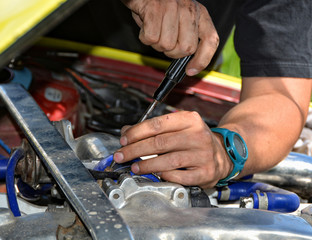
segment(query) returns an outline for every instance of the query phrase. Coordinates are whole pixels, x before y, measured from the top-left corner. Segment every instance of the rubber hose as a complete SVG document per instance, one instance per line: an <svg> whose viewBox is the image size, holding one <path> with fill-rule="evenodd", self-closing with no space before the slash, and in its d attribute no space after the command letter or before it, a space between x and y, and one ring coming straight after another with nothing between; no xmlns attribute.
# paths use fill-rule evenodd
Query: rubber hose
<svg viewBox="0 0 312 240"><path fill-rule="evenodd" d="M21 215L18 204L15 189L15 169L17 162L23 158L24 158L24 150L20 148L17 148L12 154L9 159L7 167L6 176L6 182L7 194L9 206L14 216L17 217L21 216Z"/></svg>
<svg viewBox="0 0 312 240"><path fill-rule="evenodd" d="M2 155L0 155L0 181L4 181L6 177L7 166L8 164L9 159L6 157Z"/></svg>
<svg viewBox="0 0 312 240"><path fill-rule="evenodd" d="M9 155L11 153L11 149L0 139L0 145Z"/></svg>
<svg viewBox="0 0 312 240"><path fill-rule="evenodd" d="M220 188L218 191L218 200L223 201L233 201L238 200L242 197L252 197L254 201L254 209L263 209L262 202L265 201L267 205L267 210L282 212L292 212L298 209L300 204L300 200L298 196L294 193L271 185L263 183L247 182L235 182L224 188ZM223 198L226 194L227 199Z"/></svg>

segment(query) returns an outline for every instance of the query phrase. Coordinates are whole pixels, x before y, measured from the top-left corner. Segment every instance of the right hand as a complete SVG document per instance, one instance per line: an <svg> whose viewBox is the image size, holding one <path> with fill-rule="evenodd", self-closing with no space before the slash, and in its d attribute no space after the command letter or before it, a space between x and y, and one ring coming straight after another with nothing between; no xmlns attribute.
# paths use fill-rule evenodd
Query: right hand
<svg viewBox="0 0 312 240"><path fill-rule="evenodd" d="M188 186L199 186L203 188L212 188L219 180L228 176L232 170L233 164L226 152L224 148L223 139L219 134L214 134L205 123L197 112L180 111L146 120L133 126L126 126L122 128L120 142L123 147L114 153L114 160L118 163L122 163L127 162L139 157L153 155L157 154L157 156L146 160L137 162L132 164L131 169L133 173L141 175L141 174L156 173L164 180L177 183Z"/></svg>
<svg viewBox="0 0 312 240"><path fill-rule="evenodd" d="M219 44L219 38L208 12L206 8L195 0L121 0L132 12L133 17L140 29L139 39L145 44L151 46L158 51L162 52L167 56L176 59L196 53L186 67L186 74L190 76L195 75L208 66Z"/></svg>

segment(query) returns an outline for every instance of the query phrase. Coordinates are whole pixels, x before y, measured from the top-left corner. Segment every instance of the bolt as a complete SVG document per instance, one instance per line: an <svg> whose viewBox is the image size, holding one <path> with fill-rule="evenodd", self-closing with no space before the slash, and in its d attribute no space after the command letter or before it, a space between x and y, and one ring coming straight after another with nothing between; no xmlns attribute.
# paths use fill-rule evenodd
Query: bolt
<svg viewBox="0 0 312 240"><path fill-rule="evenodd" d="M178 197L179 199L183 199L184 197L184 193L180 192L178 195Z"/></svg>

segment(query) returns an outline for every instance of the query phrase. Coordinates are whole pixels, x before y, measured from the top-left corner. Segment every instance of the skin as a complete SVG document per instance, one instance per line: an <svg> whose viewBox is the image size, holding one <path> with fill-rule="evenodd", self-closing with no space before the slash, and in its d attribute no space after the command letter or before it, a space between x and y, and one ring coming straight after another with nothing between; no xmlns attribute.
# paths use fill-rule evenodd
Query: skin
<svg viewBox="0 0 312 240"><path fill-rule="evenodd" d="M195 53L195 55L186 67L186 73L190 76L195 75L205 68L209 63L215 52L219 43L219 38L209 14L204 6L195 1L189 0L123 0L124 4L131 9L133 17L140 29L139 39L145 44L150 46L159 51L172 58L179 58L190 55Z"/></svg>
<svg viewBox="0 0 312 240"><path fill-rule="evenodd" d="M213 187L219 180L228 176L234 166L225 151L222 139L219 134L212 133L197 112L182 111L146 120L133 126L127 126L123 128L120 140L122 147L114 155L114 160L118 163L126 162L138 157L155 154L159 156L132 165L132 171L137 174L156 173L160 175L162 179L184 185L197 185L203 188ZM241 101L225 115L219 123L219 127L227 128L240 134L246 142L249 153L249 157L239 177L268 169L274 166L287 155L298 138L306 120L312 87L310 79L277 77L251 77L243 79L241 95ZM211 26L211 18L204 17L205 24L200 21L201 17L194 17L198 20L197 29L198 35L188 34L201 41L180 41L180 33L172 40L176 44L170 44L170 50L163 51L176 59L189 54L181 49L189 49L189 44L194 44L196 59L189 63L188 69L203 70L199 62L203 59L209 59L208 64L212 56L211 40L205 41L208 37L199 37L212 34L212 28L204 29L199 26ZM134 12L134 18L138 18L145 23L136 20L141 29L140 38L143 43L147 43L144 36L152 34L157 36L151 45L158 50L164 50L162 35L165 31L161 23L150 22L146 23L144 12L150 12L146 10L148 3L153 2L152 7L159 7L158 11L163 12L161 16L165 16L169 6L164 2L183 2L183 7L188 6L187 9L195 3L192 1L131 0L123 2ZM149 33L146 29L152 29L153 34ZM181 23L186 18L178 18ZM185 14L180 8L177 12ZM155 26L146 27L149 23ZM192 76L192 70L187 73ZM170 12L177 13L170 8ZM199 10L199 14L206 14ZM167 38L172 35L166 34Z"/></svg>

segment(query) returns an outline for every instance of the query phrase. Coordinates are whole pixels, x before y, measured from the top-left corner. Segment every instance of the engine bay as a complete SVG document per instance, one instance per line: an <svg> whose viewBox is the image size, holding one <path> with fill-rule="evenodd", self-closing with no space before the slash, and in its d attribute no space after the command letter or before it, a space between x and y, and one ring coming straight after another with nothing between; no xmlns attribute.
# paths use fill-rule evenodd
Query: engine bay
<svg viewBox="0 0 312 240"><path fill-rule="evenodd" d="M312 239L312 211L310 203L312 199L312 158L307 155L293 152L277 166L266 172L231 182L229 186L204 189L194 186L186 186L164 181L155 174L136 175L131 172L130 166L133 161L143 161L140 157L127 164L116 164L111 171L105 171L112 161L111 155L120 147L119 139L121 126L135 124L152 100L151 95L164 74L163 70L148 66L142 66L106 58L50 48L34 47L4 68L0 74L0 138L1 142L0 157L0 177L5 190L1 191L0 220L0 239L222 239ZM210 128L216 126L222 115L238 102L239 91L193 77L183 82L175 91L168 101L157 106L151 117L181 110L197 110Z"/></svg>

